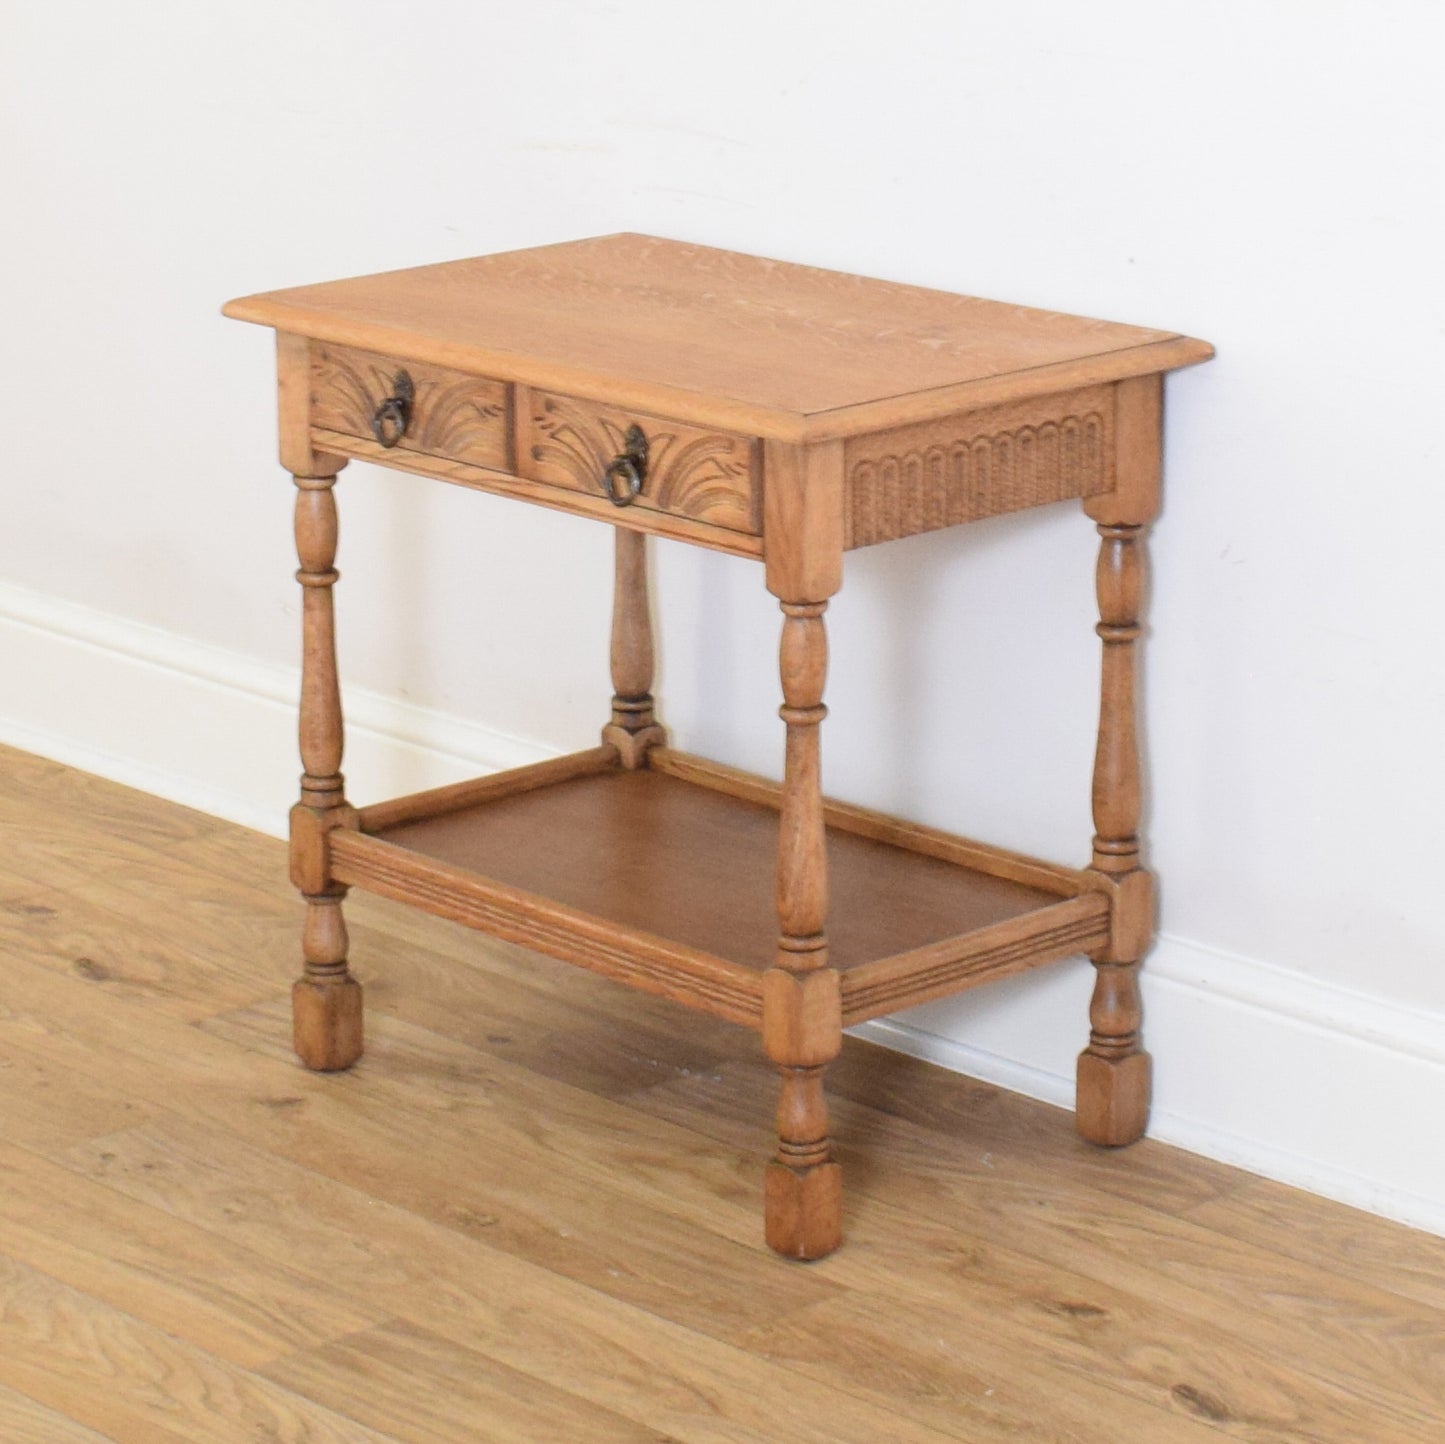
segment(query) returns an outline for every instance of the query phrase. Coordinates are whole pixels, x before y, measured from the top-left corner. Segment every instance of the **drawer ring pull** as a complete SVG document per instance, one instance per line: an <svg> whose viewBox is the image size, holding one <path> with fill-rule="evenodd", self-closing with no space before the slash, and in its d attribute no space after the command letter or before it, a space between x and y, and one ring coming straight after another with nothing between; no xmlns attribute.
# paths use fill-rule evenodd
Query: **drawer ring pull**
<svg viewBox="0 0 1445 1444"><path fill-rule="evenodd" d="M393 380L393 394L384 399L373 414L371 426L377 441L384 447L389 449L395 447L405 434L410 423L415 395L414 385L408 372L399 369Z"/></svg>
<svg viewBox="0 0 1445 1444"><path fill-rule="evenodd" d="M648 457L648 442L641 428L635 423L628 428L624 438L624 450L611 461L604 471L604 487L610 500L619 507L631 504L641 492L646 476Z"/></svg>

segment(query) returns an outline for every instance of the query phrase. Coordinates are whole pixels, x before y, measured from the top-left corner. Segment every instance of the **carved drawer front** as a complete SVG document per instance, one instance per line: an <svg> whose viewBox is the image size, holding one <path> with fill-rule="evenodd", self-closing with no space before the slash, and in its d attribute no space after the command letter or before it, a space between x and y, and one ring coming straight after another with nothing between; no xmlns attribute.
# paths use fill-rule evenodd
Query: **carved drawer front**
<svg viewBox="0 0 1445 1444"><path fill-rule="evenodd" d="M519 424L518 470L524 477L596 496L610 496L625 503L752 535L761 534L761 509L758 446L752 438L709 430L535 389L518 388L517 404ZM640 487L625 467L614 470L610 483L607 470L629 451L629 434L635 426L645 442L646 463L640 468Z"/></svg>
<svg viewBox="0 0 1445 1444"><path fill-rule="evenodd" d="M311 426L377 444L378 413L388 400L397 397L399 376L408 377L412 394L404 418L395 409L379 421L381 431L397 452L423 453L494 470L510 470L507 385L437 366L318 342L311 346Z"/></svg>
<svg viewBox="0 0 1445 1444"><path fill-rule="evenodd" d="M846 444L847 546L858 547L1037 505L1106 492L1113 488L1114 396L1111 386L1099 386L853 438Z"/></svg>

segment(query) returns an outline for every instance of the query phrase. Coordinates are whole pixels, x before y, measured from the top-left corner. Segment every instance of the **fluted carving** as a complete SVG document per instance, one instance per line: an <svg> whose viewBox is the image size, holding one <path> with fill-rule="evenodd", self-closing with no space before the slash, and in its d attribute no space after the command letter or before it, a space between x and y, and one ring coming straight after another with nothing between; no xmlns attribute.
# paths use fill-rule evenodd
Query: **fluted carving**
<svg viewBox="0 0 1445 1444"><path fill-rule="evenodd" d="M848 546L863 546L1024 508L1101 493L1109 488L1114 428L1112 398L1104 387L907 427L853 439L847 447Z"/></svg>

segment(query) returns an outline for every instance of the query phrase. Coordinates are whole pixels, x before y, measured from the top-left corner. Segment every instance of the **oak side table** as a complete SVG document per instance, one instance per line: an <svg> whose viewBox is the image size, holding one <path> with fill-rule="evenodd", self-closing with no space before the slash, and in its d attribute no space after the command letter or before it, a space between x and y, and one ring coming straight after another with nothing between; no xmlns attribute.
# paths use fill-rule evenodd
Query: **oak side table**
<svg viewBox="0 0 1445 1444"><path fill-rule="evenodd" d="M790 1258L821 1258L841 1243L840 1171L828 1131L823 1076L847 1026L1080 952L1096 964L1090 1036L1077 1068L1077 1127L1089 1141L1121 1146L1144 1132L1151 1064L1140 1044L1137 969L1153 935L1153 882L1142 864L1135 685L1146 528L1158 509L1162 374L1213 355L1197 340L635 235L618 235L258 295L229 303L224 313L277 330L281 462L294 475L304 639L300 726L301 797L291 814L291 877L305 898L304 974L294 987L295 1049L310 1069L345 1069L362 1054L362 989L349 973L342 898L357 885L758 1030L781 1075L777 1152L765 1171L766 1242ZM824 798L819 785L828 606L847 550L1075 497L1098 526L1102 698L1092 796L1096 834L1088 867L1065 868ZM337 474L351 457L593 518L615 527L611 713L599 746L551 761L357 809L345 798L333 614ZM783 613L780 652L786 763L782 785L672 749L654 713L645 549L649 533L758 560Z"/></svg>

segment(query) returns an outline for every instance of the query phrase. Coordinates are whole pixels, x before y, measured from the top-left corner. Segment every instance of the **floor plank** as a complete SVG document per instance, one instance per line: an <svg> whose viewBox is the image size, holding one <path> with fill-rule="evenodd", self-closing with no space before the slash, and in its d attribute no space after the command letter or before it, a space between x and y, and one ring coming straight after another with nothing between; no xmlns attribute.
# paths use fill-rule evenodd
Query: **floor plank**
<svg viewBox="0 0 1445 1444"><path fill-rule="evenodd" d="M673 1444L674 1438L538 1380L414 1324L396 1322L268 1365L267 1376L412 1444L474 1444L483 1420L487 1444L530 1444L553 1440L576 1444Z"/></svg>
<svg viewBox="0 0 1445 1444"><path fill-rule="evenodd" d="M770 1145L775 1081L749 1034L375 898L348 899L357 967L368 987L368 1055L349 1075L312 1076L290 1057L286 1012L299 921L279 843L21 753L0 749L0 1280L0 1439L17 1444L187 1440L416 1441L934 1441L1190 1444L1437 1444L1445 1434L1445 1243L1152 1143L1116 1153L1082 1145L1067 1114L851 1040L828 1080L849 1185L846 1248L807 1269L777 1261L759 1241L759 1170Z"/></svg>
<svg viewBox="0 0 1445 1444"><path fill-rule="evenodd" d="M1188 1218L1205 1227L1339 1275L1395 1293L1445 1315L1445 1239L1264 1179L1250 1179L1241 1187L1188 1210Z"/></svg>
<svg viewBox="0 0 1445 1444"><path fill-rule="evenodd" d="M389 1438L252 1372L239 1369L23 1264L0 1256L0 1382L123 1444L248 1444L262 1438L282 1444L388 1444Z"/></svg>
<svg viewBox="0 0 1445 1444"><path fill-rule="evenodd" d="M1085 1186L1062 1172L1051 1176L1021 1165L1003 1169L945 1146L941 1135L844 1098L833 1109L846 1175L854 1185L854 1209L881 1206L986 1240L1006 1240L1010 1250L1144 1302L1160 1303L1210 1336L1229 1336L1244 1359L1275 1359L1323 1383L1337 1383L1372 1410L1383 1411L1366 1438L1435 1441L1445 1416L1445 1313L1213 1230L1166 1210L1155 1210ZM645 1091L631 1100L660 1119L689 1125L739 1149L758 1136L757 1119L772 1091L772 1080L761 1070L734 1063L707 1080L676 1080ZM1178 1401L1188 1409L1198 1386L1185 1381ZM856 1267L860 1249L840 1258L840 1275Z"/></svg>
<svg viewBox="0 0 1445 1444"><path fill-rule="evenodd" d="M6 1386L0 1386L0 1437L8 1444L108 1444L107 1437L96 1432Z"/></svg>
<svg viewBox="0 0 1445 1444"><path fill-rule="evenodd" d="M0 1142L0 1252L90 1294L113 1307L243 1367L257 1367L290 1352L358 1332L385 1317L379 1310L346 1298L329 1285L260 1259L257 1255L24 1150Z"/></svg>

